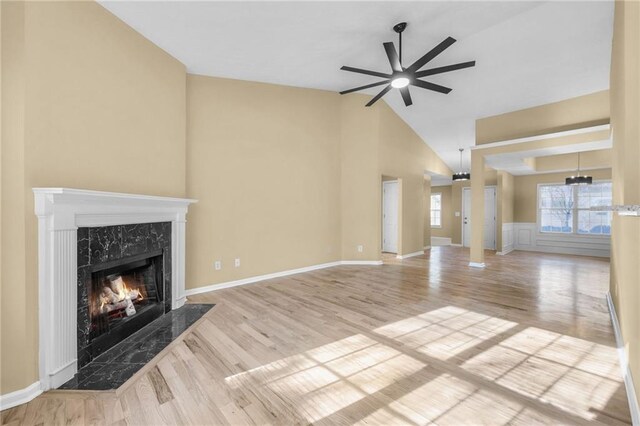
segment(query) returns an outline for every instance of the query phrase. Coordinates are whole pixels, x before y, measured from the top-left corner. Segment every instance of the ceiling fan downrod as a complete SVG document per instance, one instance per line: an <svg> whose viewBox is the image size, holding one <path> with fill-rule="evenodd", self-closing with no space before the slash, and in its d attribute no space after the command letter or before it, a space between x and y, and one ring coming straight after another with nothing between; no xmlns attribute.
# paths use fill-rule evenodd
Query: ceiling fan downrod
<svg viewBox="0 0 640 426"><path fill-rule="evenodd" d="M397 34L398 32L399 40L399 54L398 52L399 60L400 64L402 64L402 33L406 28L407 24L406 22L402 22L397 24L393 27L393 29Z"/></svg>

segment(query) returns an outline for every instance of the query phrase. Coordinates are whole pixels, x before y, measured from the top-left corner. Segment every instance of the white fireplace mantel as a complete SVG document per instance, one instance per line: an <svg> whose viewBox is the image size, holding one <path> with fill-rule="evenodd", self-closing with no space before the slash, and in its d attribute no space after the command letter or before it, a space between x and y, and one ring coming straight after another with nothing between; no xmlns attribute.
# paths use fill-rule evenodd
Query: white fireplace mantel
<svg viewBox="0 0 640 426"><path fill-rule="evenodd" d="M185 229L188 206L198 200L61 188L33 188L35 199L35 212L38 218L39 312L39 355L40 386L43 391L58 387L73 377L77 370L77 228L88 227L163 222L172 222L172 310L182 306L185 301Z"/></svg>

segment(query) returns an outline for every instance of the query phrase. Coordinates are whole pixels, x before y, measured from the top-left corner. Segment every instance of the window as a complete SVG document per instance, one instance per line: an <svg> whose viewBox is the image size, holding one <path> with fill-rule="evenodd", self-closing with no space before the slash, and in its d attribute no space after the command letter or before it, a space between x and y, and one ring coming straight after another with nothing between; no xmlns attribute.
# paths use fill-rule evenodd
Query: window
<svg viewBox="0 0 640 426"><path fill-rule="evenodd" d="M441 203L441 193L431 194L431 227L441 227L441 208L442 210Z"/></svg>
<svg viewBox="0 0 640 426"><path fill-rule="evenodd" d="M591 211L591 207L606 206L611 205L612 195L611 182L600 182L589 185L569 186L560 184L548 185L540 185L538 189L539 231L545 233L557 233L591 235L610 235L611 211Z"/></svg>

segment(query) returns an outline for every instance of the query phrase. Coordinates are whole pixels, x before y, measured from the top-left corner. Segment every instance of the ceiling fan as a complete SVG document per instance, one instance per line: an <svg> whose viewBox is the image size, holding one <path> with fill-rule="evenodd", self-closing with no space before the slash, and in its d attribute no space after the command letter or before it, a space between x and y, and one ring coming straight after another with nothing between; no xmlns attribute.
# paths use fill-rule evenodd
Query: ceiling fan
<svg viewBox="0 0 640 426"><path fill-rule="evenodd" d="M406 106L412 105L412 101L408 86L411 85L445 94L449 93L453 89L436 84L421 80L419 78L475 66L475 61L464 62L420 71L420 69L442 52L456 42L454 38L448 37L443 41L408 67L402 66L402 33L407 25L406 21L394 25L393 29L399 36L399 54L392 41L383 43L392 70L391 74L346 66L341 67L342 70L384 78L384 80L340 92L341 95L377 86L387 85L384 89L371 99L366 105L368 108L393 88L398 88Z"/></svg>

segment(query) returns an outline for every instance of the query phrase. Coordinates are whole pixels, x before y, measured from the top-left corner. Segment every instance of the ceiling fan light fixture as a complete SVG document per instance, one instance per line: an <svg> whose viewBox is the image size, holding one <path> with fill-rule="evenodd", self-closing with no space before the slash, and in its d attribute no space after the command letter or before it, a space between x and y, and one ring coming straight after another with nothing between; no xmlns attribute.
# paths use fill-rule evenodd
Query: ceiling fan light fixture
<svg viewBox="0 0 640 426"><path fill-rule="evenodd" d="M406 77L400 77L393 79L391 83L392 87L397 88L397 89L406 87L410 84L410 80Z"/></svg>

